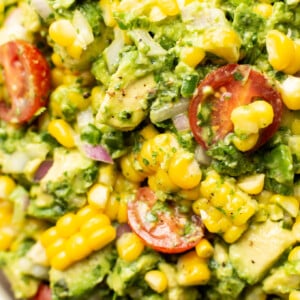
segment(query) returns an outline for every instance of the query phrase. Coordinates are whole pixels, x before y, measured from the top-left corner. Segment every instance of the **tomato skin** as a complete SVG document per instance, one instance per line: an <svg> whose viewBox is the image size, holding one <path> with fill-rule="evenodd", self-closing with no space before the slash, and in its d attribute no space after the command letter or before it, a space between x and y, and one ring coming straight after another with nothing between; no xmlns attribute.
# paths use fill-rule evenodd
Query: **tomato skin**
<svg viewBox="0 0 300 300"><path fill-rule="evenodd" d="M11 103L7 103L4 99L0 99L0 118L11 123L23 123L31 120L34 115L39 109L47 104L51 82L50 77L50 68L46 60L38 49L29 43L21 40L14 40L0 46L0 64L4 71L5 83Z"/></svg>
<svg viewBox="0 0 300 300"><path fill-rule="evenodd" d="M128 203L128 218L129 224L133 231L150 247L160 252L167 253L182 253L192 248L200 241L204 234L203 226L200 217L195 215L187 215L179 212L178 208L172 205L167 205L161 210L156 211L157 213L157 220L153 222L147 220L148 213L151 213L157 200L155 193L148 187L141 187L138 191L135 200ZM184 231L184 227L188 222L193 228L190 233L184 235L179 233Z"/></svg>
<svg viewBox="0 0 300 300"><path fill-rule="evenodd" d="M281 96L261 73L253 69L248 65L228 64L208 74L204 80L198 85L197 93L191 100L189 108L189 117L191 129L196 141L206 149L219 140L223 139L229 133L233 131L233 125L230 119L231 113L235 107L248 104L258 99L264 100L268 102L272 105L274 113L274 118L272 124L260 131L260 135L256 145L255 149L264 144L277 130L280 124L283 107ZM210 141L204 136L202 127L198 125L198 111L199 105L208 101L211 101L212 108L210 125L213 130L213 135ZM220 95L209 97L205 94L206 87L211 87L214 92L219 92ZM241 74L245 80L237 78ZM219 89L226 88L225 93ZM230 98L225 98L225 94Z"/></svg>
<svg viewBox="0 0 300 300"><path fill-rule="evenodd" d="M40 284L39 288L36 295L34 296L32 300L52 300L51 291L49 286L45 284Z"/></svg>

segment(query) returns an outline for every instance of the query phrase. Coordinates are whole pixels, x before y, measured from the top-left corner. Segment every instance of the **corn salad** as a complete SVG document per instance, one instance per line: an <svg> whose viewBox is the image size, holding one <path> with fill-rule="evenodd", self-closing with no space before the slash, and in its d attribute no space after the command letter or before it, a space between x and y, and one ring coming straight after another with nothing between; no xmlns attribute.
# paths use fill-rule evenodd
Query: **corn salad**
<svg viewBox="0 0 300 300"><path fill-rule="evenodd" d="M14 299L55 300L115 299L176 300L300 299L300 54L300 1L204 0L91 0L85 1L65 0L12 0L0 2L0 268L9 283Z"/></svg>

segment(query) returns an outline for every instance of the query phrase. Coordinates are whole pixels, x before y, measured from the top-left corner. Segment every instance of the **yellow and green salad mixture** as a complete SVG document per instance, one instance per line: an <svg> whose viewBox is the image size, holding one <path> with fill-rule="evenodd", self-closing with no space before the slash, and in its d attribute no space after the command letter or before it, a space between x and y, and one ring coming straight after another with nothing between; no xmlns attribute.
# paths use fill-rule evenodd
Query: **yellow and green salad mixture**
<svg viewBox="0 0 300 300"><path fill-rule="evenodd" d="M15 299L38 300L127 300L131 299L154 300L235 300L300 299L300 7L300 0L269 1L231 0L1 0L0 8L0 267L10 283Z"/></svg>

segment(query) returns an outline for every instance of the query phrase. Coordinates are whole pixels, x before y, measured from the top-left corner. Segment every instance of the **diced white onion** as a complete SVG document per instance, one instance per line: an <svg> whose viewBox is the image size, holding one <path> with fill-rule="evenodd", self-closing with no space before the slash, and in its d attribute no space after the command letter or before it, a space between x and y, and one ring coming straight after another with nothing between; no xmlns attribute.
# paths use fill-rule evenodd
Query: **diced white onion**
<svg viewBox="0 0 300 300"><path fill-rule="evenodd" d="M53 11L51 7L49 5L47 0L31 0L31 5L36 11L43 19L47 19L52 13Z"/></svg>
<svg viewBox="0 0 300 300"><path fill-rule="evenodd" d="M86 18L84 16L80 11L76 10L73 17L72 23L77 33L77 39L83 49L85 49L88 45L94 41L94 37L92 29Z"/></svg>
<svg viewBox="0 0 300 300"><path fill-rule="evenodd" d="M190 128L189 119L186 113L182 113L173 117L172 120L175 127L179 132L184 131Z"/></svg>
<svg viewBox="0 0 300 300"><path fill-rule="evenodd" d="M195 151L195 158L200 164L205 165L209 165L211 162L211 158L207 155L205 150L201 145L197 145Z"/></svg>

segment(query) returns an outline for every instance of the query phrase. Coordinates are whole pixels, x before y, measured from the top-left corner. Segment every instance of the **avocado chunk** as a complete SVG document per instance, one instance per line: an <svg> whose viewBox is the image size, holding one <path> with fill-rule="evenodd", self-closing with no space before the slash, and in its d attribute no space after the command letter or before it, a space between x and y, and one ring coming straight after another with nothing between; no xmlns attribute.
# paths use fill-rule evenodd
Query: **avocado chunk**
<svg viewBox="0 0 300 300"><path fill-rule="evenodd" d="M239 276L250 284L254 284L260 280L278 259L289 246L290 246L297 241L291 231L283 228L282 222L275 222L268 220L266 222L252 225L247 232L243 235L241 239L229 247L229 257L232 264Z"/></svg>
<svg viewBox="0 0 300 300"><path fill-rule="evenodd" d="M155 89L156 84L154 80L154 76L150 74L131 83L127 86L119 89L113 88L108 89L96 117L97 122L111 126L118 130L125 131L132 130L142 122L147 115L149 104L149 100Z"/></svg>
<svg viewBox="0 0 300 300"><path fill-rule="evenodd" d="M291 262L286 262L281 266L272 270L270 275L265 278L263 282L263 289L266 293L271 294L275 294L280 296L285 294L289 294L293 290L299 288L300 282L299 267L300 269L300 261L295 261Z"/></svg>
<svg viewBox="0 0 300 300"><path fill-rule="evenodd" d="M156 264L158 264L160 257L157 253L147 253L142 255L132 262L127 262L120 258L118 258L114 267L112 271L109 275L107 279L107 283L110 288L115 291L117 295L122 296L127 295L130 291L130 287L137 289L137 281L141 279L146 272L154 268Z"/></svg>
<svg viewBox="0 0 300 300"><path fill-rule="evenodd" d="M61 271L53 268L51 268L49 273L50 279L50 284L52 292L52 299L57 300L77 298L92 290L96 285L102 282L104 278L110 271L113 265L115 257L115 253L109 245L108 247L94 253L87 258L74 264L65 270Z"/></svg>

